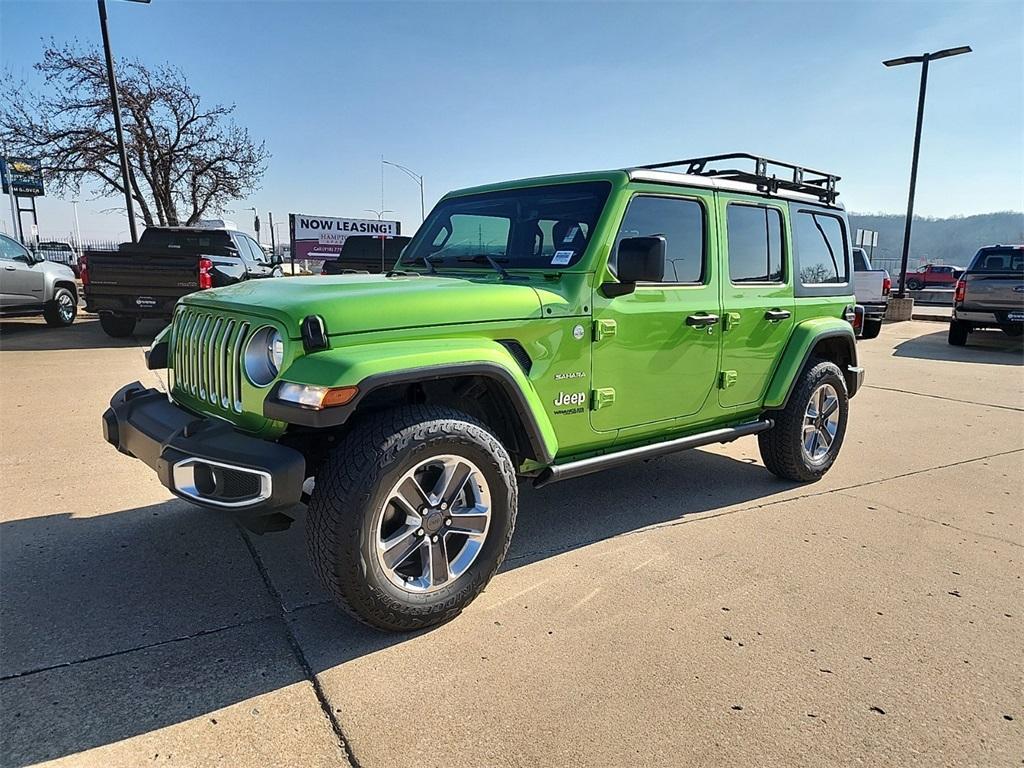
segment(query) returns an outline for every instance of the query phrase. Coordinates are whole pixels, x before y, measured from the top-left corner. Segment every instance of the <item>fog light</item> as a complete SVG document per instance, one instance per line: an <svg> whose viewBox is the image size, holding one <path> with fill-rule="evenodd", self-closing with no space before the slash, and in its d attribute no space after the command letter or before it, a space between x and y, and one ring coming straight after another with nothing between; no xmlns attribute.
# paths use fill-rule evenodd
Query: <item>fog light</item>
<svg viewBox="0 0 1024 768"><path fill-rule="evenodd" d="M359 390L353 386L332 388L328 387L287 382L282 382L278 387L276 394L278 400L293 403L307 408L320 409L335 406L344 405L352 401Z"/></svg>

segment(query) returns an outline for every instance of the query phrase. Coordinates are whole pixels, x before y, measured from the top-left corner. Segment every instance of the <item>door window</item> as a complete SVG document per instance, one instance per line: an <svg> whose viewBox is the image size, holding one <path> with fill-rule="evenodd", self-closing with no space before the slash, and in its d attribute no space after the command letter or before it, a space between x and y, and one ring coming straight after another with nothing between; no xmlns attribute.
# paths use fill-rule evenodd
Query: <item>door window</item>
<svg viewBox="0 0 1024 768"><path fill-rule="evenodd" d="M779 283L783 282L782 237L782 219L780 211L776 208L738 204L729 204L727 210L728 257L730 278L733 283Z"/></svg>
<svg viewBox="0 0 1024 768"><path fill-rule="evenodd" d="M793 218L794 229L797 245L800 281L804 285L841 284L848 282L846 240L841 220L835 216L809 211L798 211Z"/></svg>
<svg viewBox="0 0 1024 768"><path fill-rule="evenodd" d="M28 251L21 245L14 240L6 236L0 235L0 259L8 261L13 261L19 259L24 260L28 256Z"/></svg>
<svg viewBox="0 0 1024 768"><path fill-rule="evenodd" d="M615 270L615 259L620 241L626 238L648 236L663 236L666 241L663 283L676 283L700 284L704 281L705 241L704 208L698 201L679 198L646 196L637 196L630 203L619 231L609 264L610 269Z"/></svg>

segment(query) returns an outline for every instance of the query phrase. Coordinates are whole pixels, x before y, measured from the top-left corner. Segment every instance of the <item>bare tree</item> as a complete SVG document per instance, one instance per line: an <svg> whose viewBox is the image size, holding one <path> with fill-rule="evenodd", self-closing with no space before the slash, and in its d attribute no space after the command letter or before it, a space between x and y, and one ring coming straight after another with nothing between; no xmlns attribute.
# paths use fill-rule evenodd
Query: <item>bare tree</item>
<svg viewBox="0 0 1024 768"><path fill-rule="evenodd" d="M206 214L219 213L230 203L257 189L269 156L264 142L257 143L230 118L235 107L218 104L205 108L179 69L167 65L151 68L134 59L115 63L128 158L130 192L146 225L193 225ZM58 192L76 192L84 185L101 196L124 195L103 54L99 49L83 48L76 43L59 46L51 41L35 69L44 76L43 93L32 93L5 74L0 99L0 142L9 154L41 158L47 182Z"/></svg>

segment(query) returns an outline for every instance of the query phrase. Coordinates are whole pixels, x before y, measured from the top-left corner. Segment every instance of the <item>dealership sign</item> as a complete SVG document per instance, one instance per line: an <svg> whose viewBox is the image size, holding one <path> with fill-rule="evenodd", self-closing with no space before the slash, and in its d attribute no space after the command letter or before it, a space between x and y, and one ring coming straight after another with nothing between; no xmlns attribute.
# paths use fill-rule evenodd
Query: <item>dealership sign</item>
<svg viewBox="0 0 1024 768"><path fill-rule="evenodd" d="M345 239L351 235L367 235L381 237L393 237L401 234L400 222L389 220L342 218L301 214L289 214L293 259L315 258L332 258L340 254Z"/></svg>
<svg viewBox="0 0 1024 768"><path fill-rule="evenodd" d="M44 190L41 163L38 159L11 157L0 162L0 175L2 175L2 189L5 194L12 193L21 196L44 196Z"/></svg>

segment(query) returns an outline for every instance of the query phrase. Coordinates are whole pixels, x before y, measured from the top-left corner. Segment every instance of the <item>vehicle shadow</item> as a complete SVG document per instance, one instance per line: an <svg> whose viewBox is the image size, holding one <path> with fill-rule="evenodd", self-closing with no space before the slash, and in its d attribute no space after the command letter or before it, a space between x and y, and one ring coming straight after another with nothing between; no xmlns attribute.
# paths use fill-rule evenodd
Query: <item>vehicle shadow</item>
<svg viewBox="0 0 1024 768"><path fill-rule="evenodd" d="M0 320L0 351L45 351L149 346L153 338L168 323L160 320L146 320L139 323L134 334L126 338L112 338L103 331L96 316L80 314L71 326L64 328L50 328L41 318L7 319Z"/></svg>
<svg viewBox="0 0 1024 768"><path fill-rule="evenodd" d="M944 326L941 331L910 339L897 344L892 355L901 357L958 362L1024 366L1024 341L1020 338L1011 338L998 330L979 330L969 334L967 346L963 347L951 346L947 341L947 330Z"/></svg>
<svg viewBox="0 0 1024 768"><path fill-rule="evenodd" d="M8 521L0 525L0 583L4 584L0 612L5 634L0 662L0 750L5 765L25 765L75 754L192 720L307 679L292 651L287 631L294 630L316 674L418 636L381 633L359 624L333 607L309 574L300 531L256 537L243 534L229 517L174 501L84 518L67 513ZM701 451L693 451L538 490L523 487L514 545L497 578L539 560L637 530L768 497L792 487L753 464ZM280 586L298 579L299 604L277 603ZM263 573L275 587L268 591Z"/></svg>

